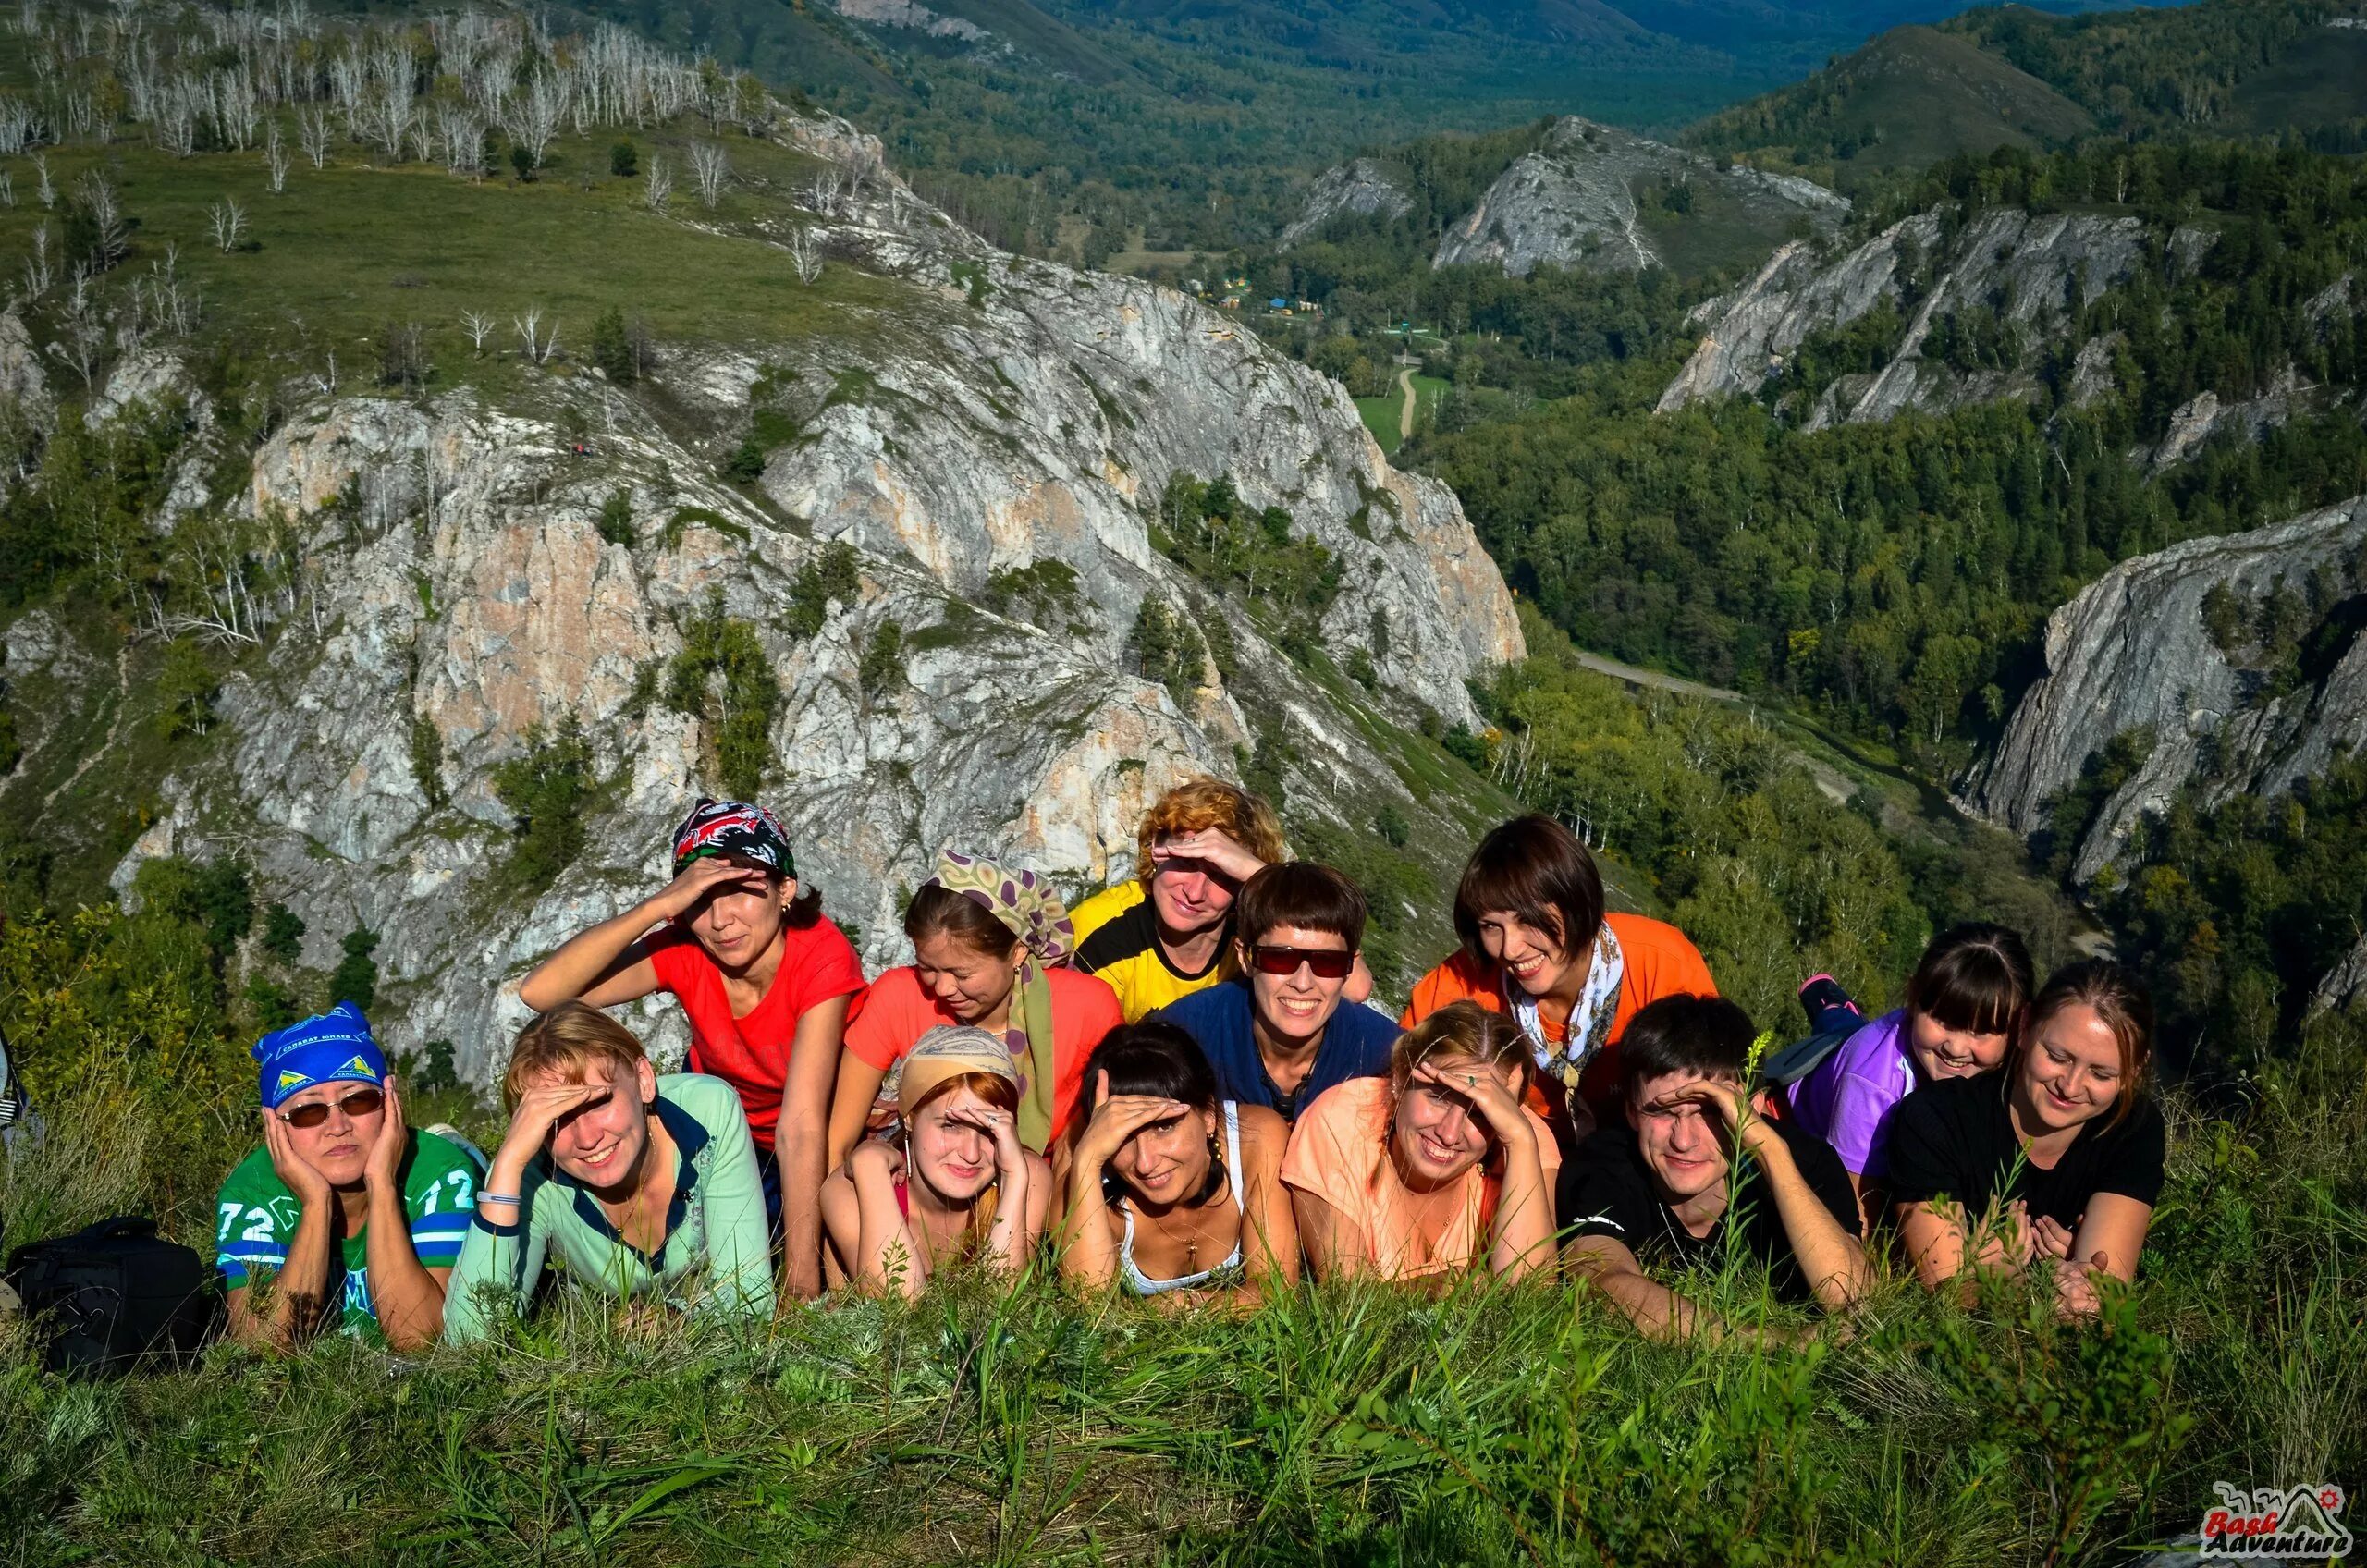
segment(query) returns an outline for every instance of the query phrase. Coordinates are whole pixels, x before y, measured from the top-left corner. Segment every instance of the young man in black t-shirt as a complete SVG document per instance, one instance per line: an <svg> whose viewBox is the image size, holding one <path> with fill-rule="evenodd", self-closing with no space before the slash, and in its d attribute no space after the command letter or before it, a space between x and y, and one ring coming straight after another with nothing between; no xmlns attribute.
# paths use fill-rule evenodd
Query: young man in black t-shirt
<svg viewBox="0 0 2367 1568"><path fill-rule="evenodd" d="M1556 1207L1568 1266L1588 1279L1647 1334L1675 1335L1723 1329L1714 1313L1644 1274L1645 1262L1687 1265L1722 1256L1732 1239L1770 1268L1778 1295L1838 1310L1855 1302L1869 1281L1868 1263L1858 1239L1858 1208L1845 1168L1823 1141L1757 1113L1743 1084L1754 1028L1738 1006L1718 998L1680 995L1661 998L1635 1013L1622 1040L1626 1127L1603 1128L1588 1138L1560 1172ZM1749 1157L1738 1180L1730 1179L1738 1149Z"/></svg>

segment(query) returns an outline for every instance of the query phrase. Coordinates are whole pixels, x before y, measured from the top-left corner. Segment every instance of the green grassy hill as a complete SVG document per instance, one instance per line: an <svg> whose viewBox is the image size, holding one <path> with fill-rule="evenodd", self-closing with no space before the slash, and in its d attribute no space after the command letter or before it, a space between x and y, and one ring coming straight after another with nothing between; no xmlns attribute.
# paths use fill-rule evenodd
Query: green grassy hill
<svg viewBox="0 0 2367 1568"><path fill-rule="evenodd" d="M1772 165L1833 165L1833 178L1844 184L1875 172L1920 167L1958 153L1984 153L2000 146L2034 148L2075 138L2095 128L2088 112L2044 82L1952 34L1919 26L1897 29L1801 83L1715 115L1686 132L1686 143L1711 153L1749 153Z"/></svg>
<svg viewBox="0 0 2367 1568"><path fill-rule="evenodd" d="M772 142L736 137L726 143L736 181L710 214L691 191L677 190L665 217L647 209L644 178L609 173L614 135L558 139L535 179L459 180L435 167L334 156L318 171L299 158L283 193L272 193L260 157L182 160L138 142L51 150L51 180L70 194L88 173L109 179L136 227L132 268L158 266L171 246L178 276L203 300L204 337L256 360L284 351L321 368L333 351L349 377L373 374L386 327L422 323L433 359L455 372L480 358L462 334L462 313L478 311L498 323L492 349L516 347L515 317L535 307L581 359L595 317L611 307L642 319L660 337L707 341L877 330L877 316L916 298L914 289L849 267L828 267L812 287L800 283L785 253L754 241L793 212L792 193L820 164ZM59 219L32 200L0 209L0 270L21 277L38 229L59 244ZM642 168L661 156L682 175L693 127L632 136ZM233 202L246 216L239 244L226 251L211 237L211 209Z"/></svg>

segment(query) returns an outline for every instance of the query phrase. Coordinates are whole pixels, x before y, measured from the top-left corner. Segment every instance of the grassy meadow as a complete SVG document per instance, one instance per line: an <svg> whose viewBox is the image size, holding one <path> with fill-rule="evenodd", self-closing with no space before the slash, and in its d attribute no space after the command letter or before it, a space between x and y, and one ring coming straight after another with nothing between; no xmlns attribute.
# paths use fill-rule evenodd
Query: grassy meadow
<svg viewBox="0 0 2367 1568"><path fill-rule="evenodd" d="M334 350L344 382L365 385L379 370L377 344L387 327L417 323L440 380L483 383L522 347L514 319L539 307L542 333L558 328L562 357L583 361L595 319L612 307L668 341L745 343L875 334L926 309L918 290L844 264L827 264L814 284L802 283L778 240L795 221L795 199L821 164L784 146L728 132L710 138L729 153L732 178L712 212L702 204L688 170L688 128L558 139L532 181L507 168L473 180L420 163L389 165L342 141L319 170L297 150L282 192L271 192L264 153L215 152L179 159L148 143L74 144L46 150L51 181L63 202L93 170L114 186L133 226L131 252L117 276L139 276L172 254L178 276L198 292L207 337L289 360L318 374ZM0 211L0 277L19 280L43 226L54 258L61 243L61 214L39 202L37 169L30 156L0 160L16 197ZM211 229L210 209L234 201L247 219L239 249L223 251ZM678 182L663 214L644 202L645 176L654 156L666 159ZM497 325L481 351L462 330L467 312L490 316ZM637 174L611 174L610 149L620 140L634 143ZM51 365L65 393L82 393L67 366Z"/></svg>
<svg viewBox="0 0 2367 1568"><path fill-rule="evenodd" d="M1401 429L1405 400L1402 383L1393 381L1387 397L1355 398L1361 418L1385 454L1393 456L1402 443ZM1435 413L1439 399L1450 384L1442 378L1417 374L1411 378L1416 396L1415 429L1418 432Z"/></svg>

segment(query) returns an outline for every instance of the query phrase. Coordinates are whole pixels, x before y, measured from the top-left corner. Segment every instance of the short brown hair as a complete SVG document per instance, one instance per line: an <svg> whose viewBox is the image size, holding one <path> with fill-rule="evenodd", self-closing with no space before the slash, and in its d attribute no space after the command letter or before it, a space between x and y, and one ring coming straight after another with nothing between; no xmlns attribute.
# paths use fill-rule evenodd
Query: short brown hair
<svg viewBox="0 0 2367 1568"><path fill-rule="evenodd" d="M1367 900L1347 876L1330 867L1308 862L1288 862L1269 864L1242 886L1233 907L1235 937L1246 946L1254 947L1273 930L1286 926L1334 934L1343 937L1350 953L1359 951L1367 916Z"/></svg>
<svg viewBox="0 0 2367 1568"><path fill-rule="evenodd" d="M2116 1126L2129 1113L2150 1066L2155 1015L2150 993L2132 969L2110 960L2091 959L2073 962L2056 971L2031 1002L2023 1038L2016 1044L2017 1059L2046 1021L2072 1004L2091 1007L2114 1035L2118 1047L2120 1076L2114 1110L2106 1127Z"/></svg>
<svg viewBox="0 0 2367 1568"><path fill-rule="evenodd" d="M1461 999L1441 1007L1401 1035L1391 1049L1389 1074L1393 1093L1402 1096L1420 1064L1433 1058L1475 1060L1493 1070L1511 1063L1519 1069L1520 1093L1525 1094L1533 1067L1527 1046L1516 1023L1505 1015L1484 1009L1473 1000Z"/></svg>
<svg viewBox="0 0 2367 1568"><path fill-rule="evenodd" d="M1221 831L1262 862L1270 864L1283 861L1287 853L1279 818L1268 802L1241 787L1201 774L1166 791L1145 815L1138 829L1137 877L1147 884L1156 872L1151 848L1161 837L1214 828Z"/></svg>
<svg viewBox="0 0 2367 1568"><path fill-rule="evenodd" d="M640 1038L603 1011L578 999L563 1001L527 1023L519 1033L501 1086L506 1109L514 1112L529 1084L536 1078L558 1073L567 1082L584 1083L584 1070L595 1061L608 1061L617 1076L631 1074L648 1058Z"/></svg>
<svg viewBox="0 0 2367 1568"><path fill-rule="evenodd" d="M1473 851L1457 889L1453 913L1455 928L1468 956L1482 967L1491 962L1480 939L1479 919L1493 911L1509 912L1525 924L1554 934L1565 954L1576 954L1593 941L1604 920L1604 900L1600 872L1589 851L1565 827L1546 815L1531 815L1502 824L1487 834Z"/></svg>
<svg viewBox="0 0 2367 1568"><path fill-rule="evenodd" d="M1687 1070L1705 1077L1744 1078L1758 1031L1743 1009L1728 998L1687 993L1673 993L1655 999L1636 1012L1622 1035L1617 1049L1626 1103L1634 1104L1644 1083Z"/></svg>

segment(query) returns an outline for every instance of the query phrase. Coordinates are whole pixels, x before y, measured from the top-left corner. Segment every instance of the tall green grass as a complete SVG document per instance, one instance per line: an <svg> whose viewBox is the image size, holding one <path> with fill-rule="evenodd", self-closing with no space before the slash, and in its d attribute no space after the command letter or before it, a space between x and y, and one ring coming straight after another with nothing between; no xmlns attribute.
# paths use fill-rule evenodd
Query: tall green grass
<svg viewBox="0 0 2367 1568"><path fill-rule="evenodd" d="M2171 1178L2140 1283L2092 1327L2059 1326L2035 1292L2000 1289L1962 1308L1890 1276L1849 1326L1824 1325L1806 1348L1651 1343L1568 1286L1466 1284L1438 1296L1368 1285L1289 1292L1247 1316L1074 1298L1039 1276L1010 1291L955 1278L913 1306L843 1300L741 1332L595 1305L564 1292L502 1342L398 1361L338 1341L282 1360L223 1345L192 1372L71 1386L37 1372L19 1338L0 1355L0 1561L472 1562L978 1562L2036 1564L2126 1561L2128 1548L2191 1531L2217 1479L2261 1485L2367 1475L2367 1160L2360 1154L2357 1041L2333 1027L2230 1118L2177 1114ZM1731 1264L1689 1284L1736 1323L1816 1324L1767 1300L1764 1274Z"/></svg>

